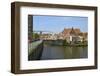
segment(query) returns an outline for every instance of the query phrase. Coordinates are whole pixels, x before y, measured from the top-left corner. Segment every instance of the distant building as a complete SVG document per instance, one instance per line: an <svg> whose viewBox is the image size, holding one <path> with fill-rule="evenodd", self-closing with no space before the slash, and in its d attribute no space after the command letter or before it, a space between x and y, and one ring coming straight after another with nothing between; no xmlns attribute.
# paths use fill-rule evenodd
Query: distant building
<svg viewBox="0 0 100 76"><path fill-rule="evenodd" d="M41 40L50 40L52 35L53 34L41 34L40 37Z"/></svg>
<svg viewBox="0 0 100 76"><path fill-rule="evenodd" d="M81 32L80 29L76 28L72 28L74 27L70 28L66 29L68 28L63 28L65 29L61 32L57 34L55 33L53 33L49 34L51 33L42 34L40 35L40 39L45 40L59 40L57 39L62 40L66 40L68 43L73 42L80 42L87 41L88 37L87 39L87 32Z"/></svg>
<svg viewBox="0 0 100 76"><path fill-rule="evenodd" d="M56 40L58 35L59 34L52 34L46 33L48 34L42 34L40 35L40 39L45 40Z"/></svg>
<svg viewBox="0 0 100 76"><path fill-rule="evenodd" d="M64 28L64 29L61 34L63 34L60 36L64 37L62 38L67 40L67 42L73 42L82 41L80 42L84 41L82 40L87 41L87 33L88 32L84 33L79 30L81 29L75 28L71 27L73 28L67 28L69 29Z"/></svg>

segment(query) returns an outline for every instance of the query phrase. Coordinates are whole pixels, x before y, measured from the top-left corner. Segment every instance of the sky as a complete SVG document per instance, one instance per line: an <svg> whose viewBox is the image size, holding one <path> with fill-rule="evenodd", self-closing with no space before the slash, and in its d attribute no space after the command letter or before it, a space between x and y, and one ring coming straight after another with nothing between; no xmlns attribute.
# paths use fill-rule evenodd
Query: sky
<svg viewBox="0 0 100 76"><path fill-rule="evenodd" d="M41 15L39 16L38 14L37 16L33 16L33 32L34 30L37 31L48 31L56 33L62 32L64 29L65 28L73 28L71 27L76 28L81 28L79 29L83 32L87 32L88 30L88 17L84 17L72 16L45 16Z"/></svg>

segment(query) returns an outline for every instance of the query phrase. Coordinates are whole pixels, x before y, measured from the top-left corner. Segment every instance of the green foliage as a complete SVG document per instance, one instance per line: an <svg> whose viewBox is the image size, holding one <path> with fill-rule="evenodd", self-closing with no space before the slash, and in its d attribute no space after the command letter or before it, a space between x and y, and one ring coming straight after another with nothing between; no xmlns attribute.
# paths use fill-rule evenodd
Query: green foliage
<svg viewBox="0 0 100 76"><path fill-rule="evenodd" d="M33 39L39 39L40 37L41 36L37 33L33 33Z"/></svg>
<svg viewBox="0 0 100 76"><path fill-rule="evenodd" d="M68 44L66 40L63 40L63 45L67 45Z"/></svg>

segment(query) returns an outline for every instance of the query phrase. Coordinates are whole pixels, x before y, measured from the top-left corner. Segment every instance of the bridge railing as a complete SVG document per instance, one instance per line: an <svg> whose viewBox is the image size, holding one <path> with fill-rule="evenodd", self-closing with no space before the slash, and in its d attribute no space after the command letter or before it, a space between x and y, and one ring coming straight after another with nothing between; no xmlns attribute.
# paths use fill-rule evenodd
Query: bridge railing
<svg viewBox="0 0 100 76"><path fill-rule="evenodd" d="M43 49L43 42L44 41L41 40L33 42L28 45L28 59L30 60L34 60L39 59L42 53Z"/></svg>

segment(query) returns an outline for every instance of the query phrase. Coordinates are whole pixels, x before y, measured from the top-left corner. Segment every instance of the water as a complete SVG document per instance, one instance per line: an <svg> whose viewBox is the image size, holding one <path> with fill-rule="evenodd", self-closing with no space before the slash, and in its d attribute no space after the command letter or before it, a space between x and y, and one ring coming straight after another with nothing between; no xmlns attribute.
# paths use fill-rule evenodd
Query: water
<svg viewBox="0 0 100 76"><path fill-rule="evenodd" d="M42 55L41 60L45 60L56 59L73 59L86 58L88 57L88 51L87 46L85 47L76 47L62 46L56 46L48 45L44 45L44 47Z"/></svg>

